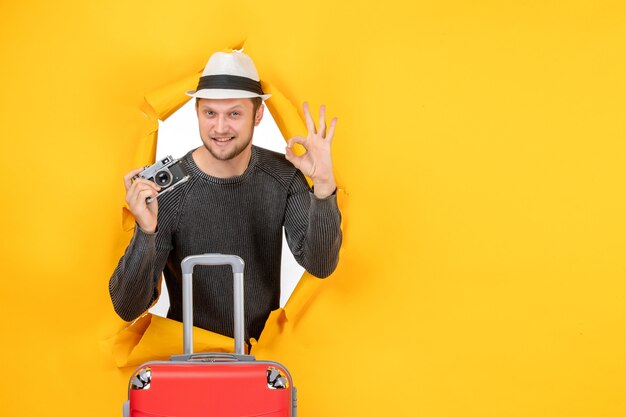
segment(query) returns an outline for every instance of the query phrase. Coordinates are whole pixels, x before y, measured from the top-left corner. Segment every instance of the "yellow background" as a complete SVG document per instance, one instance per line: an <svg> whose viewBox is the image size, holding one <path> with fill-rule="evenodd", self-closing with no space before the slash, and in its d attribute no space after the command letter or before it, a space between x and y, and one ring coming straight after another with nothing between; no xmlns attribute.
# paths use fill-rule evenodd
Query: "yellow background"
<svg viewBox="0 0 626 417"><path fill-rule="evenodd" d="M153 144L148 117L142 112L144 95L201 71L211 52L245 43L263 78L295 105L307 99L315 106L323 103L340 118L333 150L342 202L345 238L339 270L325 282L305 280L286 310L273 316L255 351L257 357L281 360L292 372L299 390L299 416L397 415L405 416L626 416L626 233L624 181L626 154L626 11L623 1L542 2L456 1L313 2L121 1L94 2L64 1L0 2L0 122L2 142L2 250L0 415L120 416L130 369L117 370L104 343L125 325L113 313L107 290L109 276L130 237L120 226L124 172L149 162Z"/></svg>

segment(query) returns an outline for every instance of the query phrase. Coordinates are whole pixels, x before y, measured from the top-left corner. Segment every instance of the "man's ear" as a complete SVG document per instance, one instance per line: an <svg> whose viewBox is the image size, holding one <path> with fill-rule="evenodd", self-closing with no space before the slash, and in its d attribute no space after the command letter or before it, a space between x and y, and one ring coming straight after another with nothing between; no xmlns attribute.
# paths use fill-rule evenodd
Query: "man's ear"
<svg viewBox="0 0 626 417"><path fill-rule="evenodd" d="M258 126L262 119L264 112L264 108L265 108L264 104L261 104L257 110L255 116L255 122L254 120L255 126Z"/></svg>

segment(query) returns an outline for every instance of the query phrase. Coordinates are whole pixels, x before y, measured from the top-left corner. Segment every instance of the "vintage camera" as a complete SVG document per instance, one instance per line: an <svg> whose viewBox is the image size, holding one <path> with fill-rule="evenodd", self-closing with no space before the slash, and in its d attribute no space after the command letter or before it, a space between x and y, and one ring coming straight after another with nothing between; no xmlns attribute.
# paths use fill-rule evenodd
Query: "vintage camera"
<svg viewBox="0 0 626 417"><path fill-rule="evenodd" d="M162 188L158 195L171 191L181 184L187 181L189 177L180 160L174 159L170 156L168 156L163 159L150 166L147 167L132 179L134 180L141 178L154 182ZM153 198L148 198L145 202L150 203L155 199Z"/></svg>

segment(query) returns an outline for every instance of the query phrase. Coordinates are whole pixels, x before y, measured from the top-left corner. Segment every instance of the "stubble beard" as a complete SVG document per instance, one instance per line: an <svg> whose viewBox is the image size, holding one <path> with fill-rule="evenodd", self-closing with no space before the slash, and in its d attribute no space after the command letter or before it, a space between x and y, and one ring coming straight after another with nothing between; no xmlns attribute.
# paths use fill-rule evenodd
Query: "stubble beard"
<svg viewBox="0 0 626 417"><path fill-rule="evenodd" d="M252 136L250 136L247 141L240 145L233 148L226 153L219 153L214 150L211 146L203 145L215 159L222 161L228 161L233 159L239 156L250 144L252 140ZM208 140L210 141L214 140L209 138Z"/></svg>

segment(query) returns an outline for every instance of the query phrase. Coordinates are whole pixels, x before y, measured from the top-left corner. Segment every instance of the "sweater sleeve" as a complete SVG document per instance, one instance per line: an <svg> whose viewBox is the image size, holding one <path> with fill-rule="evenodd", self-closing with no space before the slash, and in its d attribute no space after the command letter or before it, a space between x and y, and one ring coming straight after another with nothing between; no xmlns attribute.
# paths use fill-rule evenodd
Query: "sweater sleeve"
<svg viewBox="0 0 626 417"><path fill-rule="evenodd" d="M286 240L297 262L311 274L319 278L325 278L332 274L339 262L339 252L342 240L341 223L341 215L338 208L336 194L323 199L317 198L310 190L303 175L298 171L289 192L284 223Z"/></svg>
<svg viewBox="0 0 626 417"><path fill-rule="evenodd" d="M131 321L143 314L159 296L159 283L170 249L167 244L162 244L163 240L158 231L153 234L146 233L136 225L134 235L125 252L121 258L109 282L109 291L115 311L124 320Z"/></svg>

